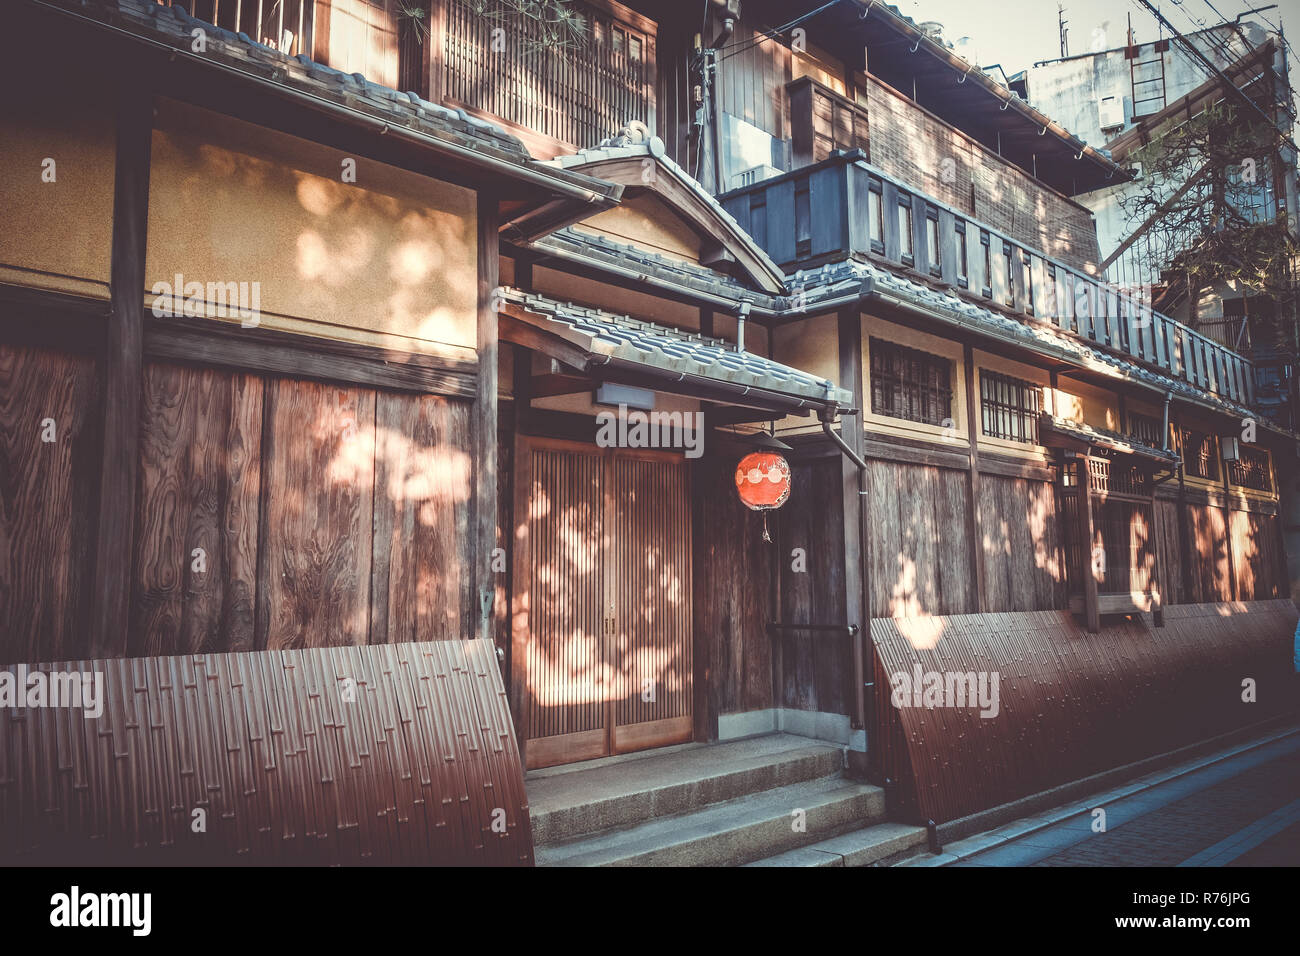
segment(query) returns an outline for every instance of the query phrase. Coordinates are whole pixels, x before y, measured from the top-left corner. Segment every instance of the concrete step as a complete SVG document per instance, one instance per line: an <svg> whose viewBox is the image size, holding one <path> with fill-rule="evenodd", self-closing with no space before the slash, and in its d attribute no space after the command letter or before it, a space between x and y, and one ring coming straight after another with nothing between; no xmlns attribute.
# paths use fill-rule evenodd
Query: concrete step
<svg viewBox="0 0 1300 956"><path fill-rule="evenodd" d="M553 768L528 773L526 781L534 840L538 847L613 828L639 823L778 787L836 774L843 768L842 748L790 734L773 734L741 740L596 761L573 768Z"/></svg>
<svg viewBox="0 0 1300 956"><path fill-rule="evenodd" d="M877 865L889 865L912 855L926 846L927 834L925 828L896 823L880 823L812 844L760 859L745 865L750 866L803 867L855 867Z"/></svg>
<svg viewBox="0 0 1300 956"><path fill-rule="evenodd" d="M851 782L837 775L770 789L681 813L541 847L535 856L540 866L722 866L739 865L820 841L881 821L884 814L884 792L878 787ZM803 810L803 830L794 829L794 810Z"/></svg>

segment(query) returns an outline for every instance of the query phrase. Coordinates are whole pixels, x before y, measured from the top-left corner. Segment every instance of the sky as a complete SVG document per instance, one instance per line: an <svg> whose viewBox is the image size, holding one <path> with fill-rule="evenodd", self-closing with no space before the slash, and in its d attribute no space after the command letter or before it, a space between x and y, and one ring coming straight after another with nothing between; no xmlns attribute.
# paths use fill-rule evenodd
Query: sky
<svg viewBox="0 0 1300 956"><path fill-rule="evenodd" d="M1034 62L1060 57L1057 0L891 0L901 12L917 21L942 22L946 41L956 44L961 37L969 37L982 67L1000 63L1008 76L1031 66ZM1125 45L1130 12L1137 42L1144 43L1158 39L1156 19L1135 0L1062 0L1068 25L1069 55L1083 54L1094 49L1109 49ZM1266 0L1151 0L1180 32L1188 32L1232 18L1252 7L1268 5ZM1263 11L1262 17L1300 36L1300 0L1281 0L1275 8ZM1216 15L1211 5L1224 16ZM967 55L959 46L957 52Z"/></svg>

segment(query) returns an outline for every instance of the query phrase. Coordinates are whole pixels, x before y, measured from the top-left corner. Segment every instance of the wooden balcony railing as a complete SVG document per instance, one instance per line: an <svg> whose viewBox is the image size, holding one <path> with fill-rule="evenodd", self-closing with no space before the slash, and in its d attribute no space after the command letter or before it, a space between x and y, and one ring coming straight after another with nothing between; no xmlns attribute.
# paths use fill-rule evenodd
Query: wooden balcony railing
<svg viewBox="0 0 1300 956"><path fill-rule="evenodd" d="M875 258L929 281L951 287L970 300L1048 325L1122 355L1212 395L1248 406L1254 401L1254 369L1248 359L1182 323L1153 310L1142 287L1119 287L1059 262L870 167L858 149L722 195L723 206L787 272L855 256Z"/></svg>
<svg viewBox="0 0 1300 956"><path fill-rule="evenodd" d="M869 159L869 130L867 110L828 88L805 76L786 85L794 167L801 167L825 160L838 150L861 149Z"/></svg>
<svg viewBox="0 0 1300 956"><path fill-rule="evenodd" d="M481 15L468 0L432 0L443 12L442 37L435 35L433 55L441 59L432 66L441 100L501 119L521 133L530 132L550 140L561 150L592 148L633 120L655 131L656 24L611 0L572 4L572 13L582 18L582 36L563 47L555 47L539 24L527 17L505 14L493 0L487 0L489 15Z"/></svg>

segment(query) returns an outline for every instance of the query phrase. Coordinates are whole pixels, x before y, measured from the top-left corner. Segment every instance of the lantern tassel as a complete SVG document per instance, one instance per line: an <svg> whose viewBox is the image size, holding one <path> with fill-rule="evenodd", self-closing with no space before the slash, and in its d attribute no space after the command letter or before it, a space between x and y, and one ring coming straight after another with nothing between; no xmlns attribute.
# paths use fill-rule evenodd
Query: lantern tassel
<svg viewBox="0 0 1300 956"><path fill-rule="evenodd" d="M767 512L765 509L762 514L763 522L762 540L767 543L771 543L772 539L769 534L767 522Z"/></svg>

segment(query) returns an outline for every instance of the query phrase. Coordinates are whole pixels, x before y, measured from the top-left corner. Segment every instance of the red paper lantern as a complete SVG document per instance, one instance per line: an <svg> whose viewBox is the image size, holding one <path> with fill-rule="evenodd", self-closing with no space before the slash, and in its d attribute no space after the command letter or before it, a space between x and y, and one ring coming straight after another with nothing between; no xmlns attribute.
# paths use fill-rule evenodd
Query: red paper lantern
<svg viewBox="0 0 1300 956"><path fill-rule="evenodd" d="M772 452L755 452L744 457L738 464L735 479L738 494L743 503L750 509L764 511L781 507L789 497L791 488L791 474L789 466L783 456Z"/></svg>

